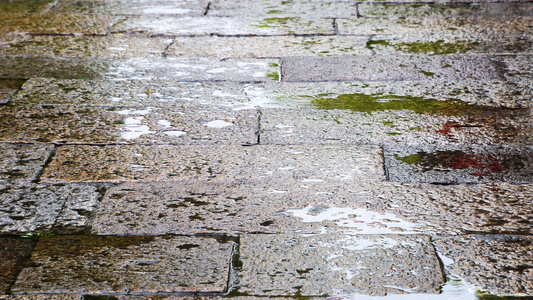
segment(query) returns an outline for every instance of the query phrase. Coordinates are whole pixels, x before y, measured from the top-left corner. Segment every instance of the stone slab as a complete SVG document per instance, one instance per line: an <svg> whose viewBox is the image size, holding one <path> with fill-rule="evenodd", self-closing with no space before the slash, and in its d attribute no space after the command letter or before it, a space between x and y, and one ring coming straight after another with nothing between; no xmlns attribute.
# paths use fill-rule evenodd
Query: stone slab
<svg viewBox="0 0 533 300"><path fill-rule="evenodd" d="M241 239L240 254L242 266L239 292L263 296L313 296L334 295L340 293L353 293L375 295L420 293L438 293L444 282L443 274L437 256L428 236L418 235L316 235L312 236L292 235L243 235Z"/></svg>
<svg viewBox="0 0 533 300"><path fill-rule="evenodd" d="M294 1L268 0L255 1L250 0L234 2L219 0L217 1L212 1L207 15L211 16L232 17L267 17L272 19L279 18L288 18L296 16L308 19L331 18L338 18L343 17L348 18L357 16L356 2L334 0L330 1Z"/></svg>
<svg viewBox="0 0 533 300"><path fill-rule="evenodd" d="M323 19L318 19L308 20L297 16L288 18L267 18L247 17L243 18L223 17L192 17L174 18L162 16L157 17L147 16L130 17L126 17L112 28L112 33L143 33L153 35L183 35L187 36L194 35L222 35L226 36L237 35L272 35L305 34L311 35L322 34L334 34L333 20Z"/></svg>
<svg viewBox="0 0 533 300"><path fill-rule="evenodd" d="M124 237L102 236L53 236L40 239L26 268L22 270L12 290L16 294L60 293L104 295L109 294L176 292L224 292L227 288L227 279L229 275L229 267L234 243L230 241L220 241L214 238L174 236L134 236Z"/></svg>
<svg viewBox="0 0 533 300"><path fill-rule="evenodd" d="M34 77L41 77L61 79L93 79L102 77L102 73L108 66L100 62L88 61L88 60L72 58L70 59L38 57L4 57L0 59L0 65L4 66L0 70L0 77L8 79L26 79Z"/></svg>
<svg viewBox="0 0 533 300"><path fill-rule="evenodd" d="M6 13L43 13L53 8L54 4L54 0L15 0L13 1L2 1L0 4L0 11Z"/></svg>
<svg viewBox="0 0 533 300"><path fill-rule="evenodd" d="M2 159L0 162L0 182L4 181L11 182L30 182L38 179L46 162L49 158L54 148L53 146L40 144L22 144L0 143L0 156Z"/></svg>
<svg viewBox="0 0 533 300"><path fill-rule="evenodd" d="M10 102L12 98L12 94L19 90L24 83L26 81L22 80L21 80L0 79L0 104L4 104Z"/></svg>
<svg viewBox="0 0 533 300"><path fill-rule="evenodd" d="M390 181L399 182L424 182L446 184L480 183L504 181L517 184L533 182L533 175L532 147L527 146L521 147L446 147L423 146L419 147L385 148L385 163Z"/></svg>
<svg viewBox="0 0 533 300"><path fill-rule="evenodd" d="M99 58L103 59L110 58L155 57L161 57L168 46L172 43L173 39L166 37L148 37L117 34L106 36L73 36L57 35L51 36L47 35L41 36L37 36L17 34L3 37L0 43L0 56L15 56L32 57L39 56L55 58L67 57L84 58Z"/></svg>
<svg viewBox="0 0 533 300"><path fill-rule="evenodd" d="M34 240L11 237L0 237L0 294L6 294L11 286L15 281L18 274L22 269L24 262L28 259L35 244Z"/></svg>
<svg viewBox="0 0 533 300"><path fill-rule="evenodd" d="M502 144L519 145L531 143L532 137L528 134L532 127L529 110L523 110L488 108L477 112L455 115L423 113L417 113L408 109L397 110L393 109L377 110L373 112L342 110L282 109L269 109L261 112L261 129L260 138L261 144L304 144L321 145L334 144L382 144L401 148L406 145L431 145L435 144L457 146L465 144L472 145L495 145ZM434 107L423 103L423 109ZM448 102L442 102L443 107L448 106Z"/></svg>
<svg viewBox="0 0 533 300"><path fill-rule="evenodd" d="M10 300L86 300L86 298L82 295L57 294L38 294L34 295L12 295L5 299Z"/></svg>
<svg viewBox="0 0 533 300"><path fill-rule="evenodd" d="M110 146L67 145L59 147L52 161L43 176L43 180L51 182L80 181L129 181L134 180L153 181L186 181L190 182L203 181L248 182L296 180L303 183L310 182L330 182L373 181L385 179L382 167L381 148L374 146L361 146L357 147L335 146L322 147L312 146L260 146L244 147L237 145L228 145L218 144L207 146L130 145ZM343 161L344 165L339 165L338 161Z"/></svg>
<svg viewBox="0 0 533 300"><path fill-rule="evenodd" d="M425 81L440 80L466 80L471 79L484 80L499 79L496 68L487 56L461 55L435 56L412 55L398 56L385 56L327 57L291 57L282 59L282 80L290 82L348 81L388 81L411 80Z"/></svg>
<svg viewBox="0 0 533 300"><path fill-rule="evenodd" d="M330 56L353 55L371 55L372 51L366 47L367 37L356 37L334 36L253 36L219 37L215 36L205 37L201 36L197 37L177 37L175 41L170 47L166 54L170 56L185 57L189 56L198 57L215 57L223 59L230 58L262 58L281 57L304 56Z"/></svg>
<svg viewBox="0 0 533 300"><path fill-rule="evenodd" d="M54 12L65 13L111 14L114 15L173 15L177 17L186 16L203 16L207 10L208 4L208 0L196 1L189 1L185 0L177 1L146 1L140 0L124 2L120 1L95 1L77 0L75 1L62 1L54 8Z"/></svg>
<svg viewBox="0 0 533 300"><path fill-rule="evenodd" d="M120 143L124 144L141 143L164 144L216 143L245 144L257 144L258 120L258 112L254 110L248 110L236 111L229 109L200 106L186 106L174 107L173 111L149 107L137 108L116 108L73 106L45 106L23 105L1 107L0 111L4 117L0 120L0 140L14 142L92 143L99 144Z"/></svg>
<svg viewBox="0 0 533 300"><path fill-rule="evenodd" d="M100 196L96 187L85 185L76 185L54 186L40 184L36 185L18 186L2 185L0 197L0 234L48 233L52 232L61 233L77 233L87 229L97 207Z"/></svg>
<svg viewBox="0 0 533 300"><path fill-rule="evenodd" d="M461 276L465 281L493 294L497 295L522 296L533 296L533 284L531 280L533 273L532 263L533 241L530 236L510 235L470 235L446 238L435 242L437 249L443 254L454 261L450 266L450 272Z"/></svg>
<svg viewBox="0 0 533 300"><path fill-rule="evenodd" d="M533 68L531 67L533 63L533 56L521 55L510 55L506 56L494 57L493 60L498 66L503 77L507 80L515 84L521 88L526 88L531 85L531 81L533 80Z"/></svg>
<svg viewBox="0 0 533 300"><path fill-rule="evenodd" d="M52 14L54 13L40 14L10 13L1 12L0 15L0 32L14 32L36 34L67 34L72 35L76 34L80 35L106 35L113 21L113 16L86 14Z"/></svg>

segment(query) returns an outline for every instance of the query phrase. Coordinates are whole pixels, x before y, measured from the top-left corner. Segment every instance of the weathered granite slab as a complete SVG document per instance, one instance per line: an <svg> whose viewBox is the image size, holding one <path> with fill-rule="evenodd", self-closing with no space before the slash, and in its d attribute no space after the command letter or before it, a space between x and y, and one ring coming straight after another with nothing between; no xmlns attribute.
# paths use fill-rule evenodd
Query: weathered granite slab
<svg viewBox="0 0 533 300"><path fill-rule="evenodd" d="M454 261L449 267L451 273L459 275L467 282L496 295L529 296L533 295L533 284L530 279L533 275L532 261L533 243L531 236L511 235L487 235L476 234L446 238L435 242L437 249L443 254Z"/></svg>
<svg viewBox="0 0 533 300"><path fill-rule="evenodd" d="M45 163L48 159L53 151L54 147L50 145L38 144L22 144L0 143L0 157L2 158L0 162L0 182L4 181L13 182L28 182L37 180L42 171Z"/></svg>
<svg viewBox="0 0 533 300"><path fill-rule="evenodd" d="M1 12L0 15L0 32L14 32L36 34L53 34L106 35L113 21L114 17L110 15L80 14L64 14L48 13L44 14L10 13Z"/></svg>
<svg viewBox="0 0 533 300"><path fill-rule="evenodd" d="M22 271L12 289L15 294L62 293L103 295L110 294L176 292L224 292L227 288L227 280L229 273L229 266L234 243L210 238L175 236L131 236L127 237L105 236L54 236L40 238L29 262Z"/></svg>
<svg viewBox="0 0 533 300"><path fill-rule="evenodd" d="M74 1L62 1L54 8L54 12L65 13L78 13L101 14L124 15L172 15L177 17L186 16L203 16L208 8L208 0L194 1L189 1L185 0L173 1L163 0L149 1L137 0L125 2L121 1L98 1L76 0Z"/></svg>
<svg viewBox="0 0 533 300"><path fill-rule="evenodd" d="M201 106L185 106L175 107L172 111L150 107L138 108L116 108L73 106L42 106L25 105L17 106L0 107L3 117L0 121L0 140L14 142L92 143L99 144L121 143L125 144L140 143L163 144L216 143L247 144L257 144L258 120L258 112L254 110L237 111L220 108ZM147 98L150 93L144 93Z"/></svg>
<svg viewBox="0 0 533 300"><path fill-rule="evenodd" d="M47 11L54 7L54 0L15 0L13 1L2 1L0 4L0 11L6 13L42 13Z"/></svg>
<svg viewBox="0 0 533 300"><path fill-rule="evenodd" d="M0 237L0 294L6 294L11 286L15 281L18 274L22 269L24 263L30 256L32 250L35 245L35 241L29 239L25 239L12 237Z"/></svg>
<svg viewBox="0 0 533 300"><path fill-rule="evenodd" d="M241 238L240 255L242 266L239 292L263 296L318 296L351 293L377 295L415 293L437 293L444 282L443 273L429 237L421 235L347 235L331 234L307 236L306 235L245 235Z"/></svg>

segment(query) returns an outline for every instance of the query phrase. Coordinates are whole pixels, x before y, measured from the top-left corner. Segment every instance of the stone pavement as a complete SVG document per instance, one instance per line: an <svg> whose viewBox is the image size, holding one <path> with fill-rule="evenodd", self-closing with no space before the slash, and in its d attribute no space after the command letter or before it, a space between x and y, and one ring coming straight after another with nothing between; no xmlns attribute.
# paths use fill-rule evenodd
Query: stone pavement
<svg viewBox="0 0 533 300"><path fill-rule="evenodd" d="M498 299L495 295L533 297L533 2L400 0L380 1L328 0L0 0L0 299L164 299L191 298L316 297L340 300L389 295L385 299Z"/></svg>

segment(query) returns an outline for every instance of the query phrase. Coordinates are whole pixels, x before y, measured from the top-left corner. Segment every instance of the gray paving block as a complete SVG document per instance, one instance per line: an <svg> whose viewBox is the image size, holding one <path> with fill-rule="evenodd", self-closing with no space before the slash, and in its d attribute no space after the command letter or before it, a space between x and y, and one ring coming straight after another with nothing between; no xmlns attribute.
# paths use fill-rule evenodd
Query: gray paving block
<svg viewBox="0 0 533 300"><path fill-rule="evenodd" d="M16 186L2 185L2 191L0 195L0 234L48 233L53 231L59 233L76 233L87 229L90 221L98 205L98 201L100 197L97 188L86 185L69 185L61 186L39 185Z"/></svg>
<svg viewBox="0 0 533 300"><path fill-rule="evenodd" d="M300 34L334 34L334 30L333 21L329 19L316 19L310 20L298 17L298 16L286 18L270 18L248 17L241 18L227 17L189 17L177 18L161 16L156 17L148 16L140 16L132 17L126 17L112 28L112 33L138 33L140 32L153 35L161 34L168 35L275 35Z"/></svg>
<svg viewBox="0 0 533 300"><path fill-rule="evenodd" d="M260 138L261 144L310 144L314 145L337 144L382 144L401 148L407 145L432 145L436 144L458 146L463 144L478 145L512 144L516 145L531 143L531 136L526 133L531 131L532 125L530 121L529 110L499 109L486 108L475 112L456 115L439 114L425 113L418 113L408 109L378 109L374 111L329 110L297 109L269 109L261 112L261 127ZM442 102L436 101L436 104L446 110L445 106L453 107L455 101ZM369 105L363 104L359 107L365 109L380 104L376 101ZM436 106L425 104L419 106L424 109L434 109ZM345 95L336 99L348 99L359 98ZM396 102L401 105L403 100ZM354 105L358 105L355 99Z"/></svg>
<svg viewBox="0 0 533 300"><path fill-rule="evenodd" d="M444 281L438 258L428 237L420 235L332 235L307 236L297 235L243 235L241 239L240 254L242 266L239 292L264 296L318 296L351 293L375 295L419 293L438 293Z"/></svg>
<svg viewBox="0 0 533 300"><path fill-rule="evenodd" d="M80 143L95 143L99 144L120 143L126 144L139 143L164 144L216 143L245 144L257 144L258 118L258 112L254 110L248 110L236 111L229 109L200 106L185 106L174 107L173 111L149 107L137 108L118 108L71 106L45 106L24 105L20 106L9 106L0 108L3 117L0 121L0 141L33 142Z"/></svg>
<svg viewBox="0 0 533 300"><path fill-rule="evenodd" d="M66 34L106 35L114 17L110 15L78 14L56 14L52 13L42 14L6 13L2 12L0 15L0 31L5 32L14 32L36 34Z"/></svg>
<svg viewBox="0 0 533 300"><path fill-rule="evenodd" d="M40 238L27 267L23 269L12 289L15 294L63 293L80 294L110 294L174 292L224 292L227 288L227 279L229 275L229 267L234 243L230 241L220 241L214 238L174 236L131 236L127 237L99 236L54 236L52 237Z"/></svg>
<svg viewBox="0 0 533 300"><path fill-rule="evenodd" d="M345 81L387 81L410 80L428 81L435 80L466 80L471 79L484 80L499 79L496 68L486 56L462 55L432 56L417 55L391 56L382 56L330 57L291 57L282 59L282 80L290 82Z"/></svg>
<svg viewBox="0 0 533 300"><path fill-rule="evenodd" d="M83 300L85 299L83 295L79 295L59 294L38 294L34 295L12 295L5 299L10 300Z"/></svg>
<svg viewBox="0 0 533 300"><path fill-rule="evenodd" d="M115 34L107 36L51 36L47 35L41 36L35 36L18 34L14 35L2 37L3 42L0 46L0 56L21 56L25 57L40 56L55 58L67 57L84 58L121 58L144 57L161 57L165 51L166 47L172 43L173 39L168 37L152 37L134 36L119 34Z"/></svg>
<svg viewBox="0 0 533 300"><path fill-rule="evenodd" d="M12 79L26 79L34 77L42 77L62 79L93 79L102 77L101 73L107 66L99 62L90 62L86 60L78 59L58 59L42 57L5 57L0 59L0 65L5 66L0 71L0 77Z"/></svg>
<svg viewBox="0 0 533 300"><path fill-rule="evenodd" d="M22 269L24 262L28 259L35 244L34 240L11 237L0 237L0 294L6 294L11 286L15 281L18 274Z"/></svg>
<svg viewBox="0 0 533 300"><path fill-rule="evenodd" d="M55 156L43 175L43 180L50 182L81 181L122 181L141 180L178 181L214 181L223 180L227 182L257 182L271 180L282 182L289 179L301 182L343 182L384 180L384 175L382 166L381 149L376 146L330 146L326 147L308 146L261 146L243 147L239 145L228 145L218 144L209 146L195 145L170 146L166 145L123 145L101 146L69 145L59 147ZM339 165L338 161L343 161L344 165Z"/></svg>
<svg viewBox="0 0 533 300"><path fill-rule="evenodd" d="M250 0L235 2L217 0L211 3L208 13L209 16L238 17L263 17L271 19L282 18L288 18L296 16L309 19L330 18L335 18L344 17L348 18L357 16L356 3L344 0L342 1L337 0L327 1L291 1L269 0L254 1Z"/></svg>
<svg viewBox="0 0 533 300"><path fill-rule="evenodd" d="M60 2L54 8L54 12L65 13L78 13L101 14L126 15L173 15L177 17L186 16L203 16L208 6L208 0L194 1L150 1L150 2L139 0L125 2L119 1L96 1L77 0L73 1L66 1Z"/></svg>
<svg viewBox="0 0 533 300"><path fill-rule="evenodd" d="M491 146L481 147L457 147L413 146L415 147L385 148L385 163L390 180L398 182L422 182L452 184L497 182L501 181L513 183L531 183L533 179L532 147L527 146L517 147L502 146L498 147Z"/></svg>
<svg viewBox="0 0 533 300"><path fill-rule="evenodd" d="M352 55L368 55L372 54L371 49L366 48L366 43L369 37L356 37L332 36L313 36L309 37L295 36L249 36L227 37L177 37L175 41L170 47L167 52L168 56L188 57L186 56L201 57L215 57L223 59L228 58L258 58L281 57L304 56L329 56Z"/></svg>
<svg viewBox="0 0 533 300"><path fill-rule="evenodd" d="M449 266L451 273L459 275L467 282L493 294L499 295L528 296L533 295L533 283L529 280L533 277L532 261L533 241L530 236L510 235L477 235L470 235L446 238L435 242L437 249L443 254L455 262Z"/></svg>
<svg viewBox="0 0 533 300"><path fill-rule="evenodd" d="M493 61L497 64L502 75L505 79L515 84L521 88L527 89L533 79L533 70L531 66L533 62L533 57L525 55L511 55L509 56L494 57Z"/></svg>
<svg viewBox="0 0 533 300"><path fill-rule="evenodd" d="M2 1L0 4L0 11L7 13L41 13L45 12L50 9L54 6L53 0L19 0L15 1Z"/></svg>
<svg viewBox="0 0 533 300"><path fill-rule="evenodd" d="M2 159L0 162L0 182L4 181L13 182L28 182L38 179L44 165L53 151L54 147L49 145L41 144L22 144L0 143L0 151Z"/></svg>

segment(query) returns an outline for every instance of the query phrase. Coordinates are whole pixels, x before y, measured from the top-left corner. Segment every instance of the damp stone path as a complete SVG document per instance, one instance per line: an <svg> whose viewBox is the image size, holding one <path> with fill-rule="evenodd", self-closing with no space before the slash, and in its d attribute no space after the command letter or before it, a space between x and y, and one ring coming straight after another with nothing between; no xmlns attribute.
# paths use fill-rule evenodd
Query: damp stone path
<svg viewBox="0 0 533 300"><path fill-rule="evenodd" d="M0 0L0 300L68 299L87 300L209 299L308 298L330 300L375 299L531 299L533 293L533 3L529 0L241 0Z"/></svg>

